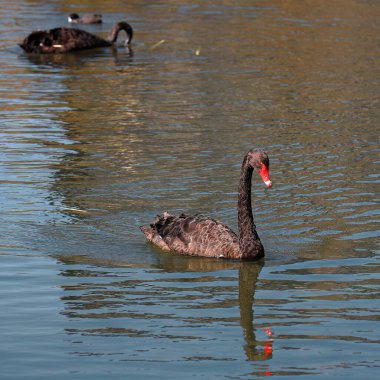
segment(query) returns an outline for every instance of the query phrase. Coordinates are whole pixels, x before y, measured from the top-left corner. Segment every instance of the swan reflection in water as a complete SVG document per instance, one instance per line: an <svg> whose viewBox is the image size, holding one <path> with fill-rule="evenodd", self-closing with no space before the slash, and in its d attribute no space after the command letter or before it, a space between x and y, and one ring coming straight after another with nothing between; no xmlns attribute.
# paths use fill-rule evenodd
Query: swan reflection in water
<svg viewBox="0 0 380 380"><path fill-rule="evenodd" d="M246 343L244 347L248 361L268 360L272 358L273 350L273 345L272 330L267 327L262 329L268 337L263 341L257 341L255 333L256 328L254 326L254 298L258 277L263 265L259 263L241 262L239 270L239 296L240 318L240 322L243 329Z"/></svg>
<svg viewBox="0 0 380 380"><path fill-rule="evenodd" d="M28 54L19 58L27 60L35 65L45 67L56 67L64 69L79 68L84 67L82 66L88 62L92 62L99 61L100 64L109 64L104 62L104 61L111 57L115 66L120 67L128 66L130 64L134 54L132 47L128 46L123 49L118 49L114 46L112 46L109 53L106 54L102 51L90 54L88 50L80 51L70 54L71 53L61 54Z"/></svg>
<svg viewBox="0 0 380 380"><path fill-rule="evenodd" d="M66 329L69 335L118 337L125 336L135 339L162 338L163 346L167 344L165 339L180 342L187 339L205 339L197 336L197 329L193 327L199 324L201 330L205 323L215 324L217 329L220 322L219 318L210 316L204 320L204 312L212 309L215 302L219 304L216 308L229 308L234 304L239 303L241 325L245 342L242 348L247 361L264 361L272 358L272 340L269 332L267 338L260 341L255 338L257 329L254 325L254 297L258 277L263 265L262 261L256 262L230 262L223 260L193 258L161 253L158 264L152 269L130 268L114 268L83 258L59 258L68 265L61 275L70 278L69 285L62 288L68 293L61 298L64 303L64 314L72 321L81 320L81 327ZM233 288L229 286L222 296L210 301L210 292L219 281L233 281L238 270L238 299ZM145 324L148 315L150 320L160 320L168 318L165 327L159 326L153 329ZM183 334L172 335L170 322L173 318L181 324L186 324L180 329ZM100 324L105 323L104 327L90 328L92 318L97 318ZM221 271L228 273L232 270L233 275L218 274L214 277L212 272ZM111 327L113 318L117 318L117 327ZM168 307L173 310L167 318L165 311ZM187 317L181 316L181 310L187 313L186 309L190 310ZM87 327L83 327L83 322L88 319ZM235 318L231 316L231 323L235 325ZM264 326L260 326L260 332L262 333ZM220 286L214 288L219 292ZM189 337L190 332L196 335Z"/></svg>

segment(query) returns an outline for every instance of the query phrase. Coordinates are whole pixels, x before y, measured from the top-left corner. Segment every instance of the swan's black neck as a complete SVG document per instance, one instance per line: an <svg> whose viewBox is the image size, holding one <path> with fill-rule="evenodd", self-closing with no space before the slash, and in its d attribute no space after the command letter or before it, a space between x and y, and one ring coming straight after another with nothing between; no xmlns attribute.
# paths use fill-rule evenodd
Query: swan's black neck
<svg viewBox="0 0 380 380"><path fill-rule="evenodd" d="M239 244L240 252L242 256L241 258L252 259L258 258L264 256L264 250L256 230L253 218L251 200L251 183L253 170L252 166L249 165L247 155L243 161L241 171L239 186L238 211Z"/></svg>
<svg viewBox="0 0 380 380"><path fill-rule="evenodd" d="M115 43L117 39L118 35L121 30L125 31L127 35L127 40L125 41L125 45L129 45L132 39L133 35L133 30L131 26L126 22L118 22L113 28L110 34L109 40L111 43Z"/></svg>

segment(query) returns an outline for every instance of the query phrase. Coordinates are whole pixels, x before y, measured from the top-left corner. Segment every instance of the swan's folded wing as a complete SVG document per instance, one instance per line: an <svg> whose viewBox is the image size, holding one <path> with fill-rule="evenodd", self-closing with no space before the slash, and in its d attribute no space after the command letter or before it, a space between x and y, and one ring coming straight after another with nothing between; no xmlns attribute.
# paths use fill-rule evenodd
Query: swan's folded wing
<svg viewBox="0 0 380 380"><path fill-rule="evenodd" d="M158 232L161 237L168 247L172 250L183 254L195 256L218 257L233 257L238 248L238 239L235 233L226 226L218 221L200 214L192 216L187 216L183 214L178 217L169 216L165 219L160 219Z"/></svg>

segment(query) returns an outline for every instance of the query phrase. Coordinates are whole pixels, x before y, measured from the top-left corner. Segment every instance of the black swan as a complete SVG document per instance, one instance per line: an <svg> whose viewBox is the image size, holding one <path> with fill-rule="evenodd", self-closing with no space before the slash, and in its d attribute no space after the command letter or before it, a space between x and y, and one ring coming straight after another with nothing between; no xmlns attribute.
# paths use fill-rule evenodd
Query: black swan
<svg viewBox="0 0 380 380"><path fill-rule="evenodd" d="M102 23L102 15L98 14L84 14L81 18L77 13L73 13L68 16L68 22L71 23L91 24L98 23Z"/></svg>
<svg viewBox="0 0 380 380"><path fill-rule="evenodd" d="M119 22L114 25L110 34L109 40L104 39L80 29L60 27L49 30L35 31L28 35L20 45L27 53L65 53L73 51L94 48L111 46L117 39L118 35L121 30L125 31L127 35L126 46L130 44L133 36L133 31L131 26L125 22Z"/></svg>
<svg viewBox="0 0 380 380"><path fill-rule="evenodd" d="M182 214L178 216L174 216L166 212L162 215L158 215L152 224L140 228L148 240L162 249L177 252L183 255L213 257L231 259L257 259L264 256L264 249L257 233L252 214L251 197L251 182L253 170L257 169L268 189L272 184L269 175L269 158L263 150L256 149L248 151L242 162L239 186L238 209L238 219L239 237L229 227L216 220L200 214L189 216Z"/></svg>

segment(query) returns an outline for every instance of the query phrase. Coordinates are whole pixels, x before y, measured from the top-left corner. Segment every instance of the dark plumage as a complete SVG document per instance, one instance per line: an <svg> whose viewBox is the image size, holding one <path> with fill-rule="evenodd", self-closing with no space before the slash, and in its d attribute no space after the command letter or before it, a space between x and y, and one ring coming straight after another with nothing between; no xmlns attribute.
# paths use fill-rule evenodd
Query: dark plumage
<svg viewBox="0 0 380 380"><path fill-rule="evenodd" d="M26 52L42 54L47 53L64 53L79 50L110 46L116 42L118 35L121 30L125 31L127 35L127 40L125 41L125 45L129 45L133 36L133 31L131 26L125 22L117 22L111 31L110 36L108 40L99 37L95 35L80 29L60 27L48 30L36 31L27 36L20 45Z"/></svg>
<svg viewBox="0 0 380 380"><path fill-rule="evenodd" d="M200 214L189 216L182 214L178 216L174 216L166 212L162 215L158 215L152 224L139 227L150 242L165 250L177 252L184 255L212 257L235 259L257 259L264 256L264 249L257 233L253 219L251 201L251 181L253 170L256 169L260 174L267 187L271 187L272 184L269 177L269 158L264 151L257 149L248 152L245 156L242 164L239 185L238 210L238 220L239 236L228 227L216 220Z"/></svg>
<svg viewBox="0 0 380 380"><path fill-rule="evenodd" d="M98 23L102 23L102 15L98 14L84 14L81 18L77 13L73 13L68 16L68 22L71 23L91 24Z"/></svg>

